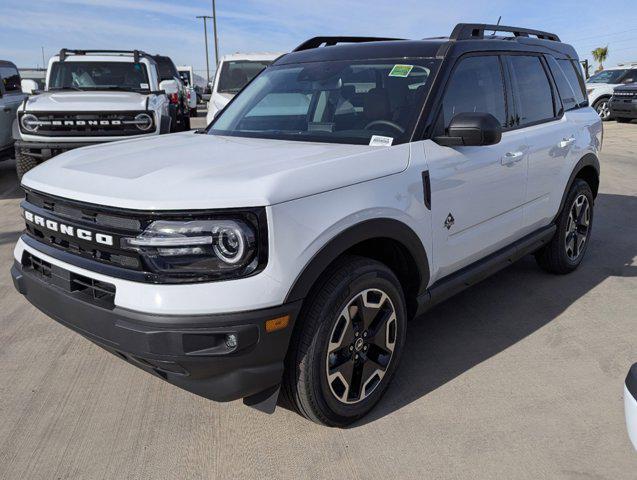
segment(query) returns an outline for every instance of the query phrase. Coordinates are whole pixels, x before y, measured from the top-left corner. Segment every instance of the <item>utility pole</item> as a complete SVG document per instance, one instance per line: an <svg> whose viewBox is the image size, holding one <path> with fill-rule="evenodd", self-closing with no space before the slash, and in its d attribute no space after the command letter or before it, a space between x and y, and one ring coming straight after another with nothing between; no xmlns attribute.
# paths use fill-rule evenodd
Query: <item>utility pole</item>
<svg viewBox="0 0 637 480"><path fill-rule="evenodd" d="M43 68L46 69L47 67L45 61L44 47L42 46L41 45L42 58L43 64Z"/></svg>
<svg viewBox="0 0 637 480"><path fill-rule="evenodd" d="M216 65L217 67L219 63L218 52L218 41L217 30L216 13L216 9L215 0L212 0L213 25L214 35L215 58Z"/></svg>
<svg viewBox="0 0 637 480"><path fill-rule="evenodd" d="M201 19L203 19L204 29L205 44L206 60L207 79L207 83L210 84L210 79L209 58L208 48L207 31L207 22L206 24L207 19L213 18L214 17L206 16L196 16L196 18Z"/></svg>

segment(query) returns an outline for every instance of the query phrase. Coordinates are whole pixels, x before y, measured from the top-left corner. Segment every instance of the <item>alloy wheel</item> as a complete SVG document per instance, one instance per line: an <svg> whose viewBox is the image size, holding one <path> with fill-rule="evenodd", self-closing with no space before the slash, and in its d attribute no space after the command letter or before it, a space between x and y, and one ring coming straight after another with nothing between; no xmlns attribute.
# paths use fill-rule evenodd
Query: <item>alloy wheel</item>
<svg viewBox="0 0 637 480"><path fill-rule="evenodd" d="M609 118L610 116L610 108L609 101L605 100L603 100L598 103L596 107L596 110L599 116L604 120Z"/></svg>
<svg viewBox="0 0 637 480"><path fill-rule="evenodd" d="M571 261L575 261L582 255L588 237L590 225L590 206L588 198L584 195L580 194L576 198L571 207L567 221L566 227L565 246L567 256Z"/></svg>
<svg viewBox="0 0 637 480"><path fill-rule="evenodd" d="M397 317L394 305L386 293L378 289L367 289L354 296L342 310L330 334L326 358L326 368L327 382L334 397L341 402L347 404L357 403L368 397L380 384L392 360L397 337Z"/></svg>

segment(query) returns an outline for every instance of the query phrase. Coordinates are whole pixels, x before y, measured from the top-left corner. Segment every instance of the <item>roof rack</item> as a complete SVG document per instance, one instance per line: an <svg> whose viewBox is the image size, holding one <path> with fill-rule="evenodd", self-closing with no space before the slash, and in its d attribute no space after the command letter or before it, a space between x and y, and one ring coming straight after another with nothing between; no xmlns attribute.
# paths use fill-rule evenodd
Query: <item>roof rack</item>
<svg viewBox="0 0 637 480"><path fill-rule="evenodd" d="M293 51L295 52L317 48L323 46L332 46L341 43L358 43L382 41L390 41L403 40L396 38L374 37L337 36L318 36L310 39L298 46Z"/></svg>
<svg viewBox="0 0 637 480"><path fill-rule="evenodd" d="M534 36L539 39L560 42L558 35L551 33L538 30L515 27L489 24L469 24L461 23L456 25L450 37L451 40L483 39L485 36L485 31L502 32L512 33L516 37L525 37Z"/></svg>
<svg viewBox="0 0 637 480"><path fill-rule="evenodd" d="M134 63L138 63L141 57L151 57L146 53L139 50L78 50L68 49L62 48L59 53L59 59L62 63L70 54L77 55L85 55L88 53L95 54L93 53L110 54L133 54Z"/></svg>

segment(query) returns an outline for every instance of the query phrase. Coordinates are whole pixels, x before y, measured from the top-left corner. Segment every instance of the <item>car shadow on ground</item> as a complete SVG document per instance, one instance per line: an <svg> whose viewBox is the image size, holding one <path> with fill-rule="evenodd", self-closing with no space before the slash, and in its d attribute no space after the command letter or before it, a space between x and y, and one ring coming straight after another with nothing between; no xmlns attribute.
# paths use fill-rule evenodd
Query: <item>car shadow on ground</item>
<svg viewBox="0 0 637 480"><path fill-rule="evenodd" d="M19 184L16 173L15 160L6 160L4 161L0 161L0 199L14 199L21 198L24 196Z"/></svg>
<svg viewBox="0 0 637 480"><path fill-rule="evenodd" d="M528 256L516 264L458 295L411 322L408 328L408 336L402 360L394 380L383 398L371 413L351 427L360 426L386 416L419 399L493 356L503 351L551 322L581 297L609 277L637 277L637 265L632 264L637 253L637 227L634 222L637 209L637 197L617 195L601 194L597 198L592 238L585 258L579 269L570 275L560 276L548 274L538 268L532 256Z"/></svg>

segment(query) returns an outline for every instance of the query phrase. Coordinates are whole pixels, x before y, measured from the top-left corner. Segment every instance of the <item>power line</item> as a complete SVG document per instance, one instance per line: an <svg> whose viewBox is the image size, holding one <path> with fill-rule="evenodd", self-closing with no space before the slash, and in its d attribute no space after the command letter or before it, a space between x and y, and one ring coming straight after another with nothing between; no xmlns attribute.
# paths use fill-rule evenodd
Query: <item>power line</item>
<svg viewBox="0 0 637 480"><path fill-rule="evenodd" d="M605 34L600 34L592 36L576 38L574 39L569 39L570 42L597 38L601 37L612 36L630 32L635 31L637 31L637 28L632 28L627 30Z"/></svg>

